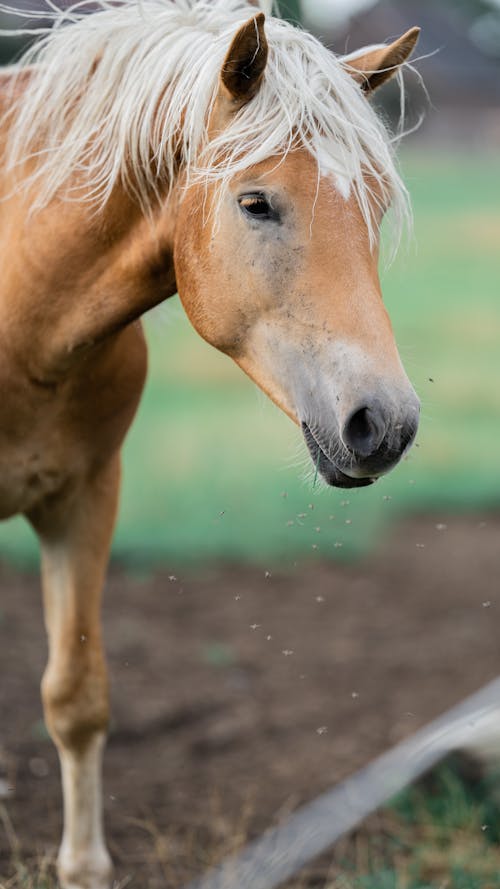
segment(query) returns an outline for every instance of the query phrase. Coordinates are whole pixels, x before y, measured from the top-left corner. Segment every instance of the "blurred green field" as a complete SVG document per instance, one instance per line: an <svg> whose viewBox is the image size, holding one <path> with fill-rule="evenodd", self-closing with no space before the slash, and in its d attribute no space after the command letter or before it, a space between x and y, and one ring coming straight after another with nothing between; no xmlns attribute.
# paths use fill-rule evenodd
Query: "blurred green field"
<svg viewBox="0 0 500 889"><path fill-rule="evenodd" d="M155 562L190 563L216 559L257 561L262 563L293 562L303 556L349 558L370 546L385 523L414 510L432 510L440 512L500 506L500 455L497 444L500 414L500 160L491 158L405 153L402 166L414 201L415 236L383 277L384 291L405 365L421 397L423 409L418 445L404 464L370 489L346 492L315 486L299 431L267 401L232 363L207 345L192 331L176 298L147 321L151 352L150 377L142 404L125 449L125 484L113 554L138 568ZM32 563L37 555L31 532L17 519L0 528L1 557Z"/></svg>

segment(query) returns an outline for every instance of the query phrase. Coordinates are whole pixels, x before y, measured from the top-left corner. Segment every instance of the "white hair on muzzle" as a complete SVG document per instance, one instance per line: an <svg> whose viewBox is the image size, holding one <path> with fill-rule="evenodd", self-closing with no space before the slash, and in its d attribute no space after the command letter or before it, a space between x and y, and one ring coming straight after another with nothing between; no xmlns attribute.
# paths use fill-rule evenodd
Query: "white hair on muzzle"
<svg viewBox="0 0 500 889"><path fill-rule="evenodd" d="M409 217L407 193L396 169L391 137L343 62L308 33L272 16L265 24L270 53L263 80L256 96L236 113L222 132L209 140L206 124L217 95L221 66L236 31L255 12L256 6L245 0L94 0L86 7L82 2L63 12L49 5L51 23L14 68L21 76L26 66L32 66L29 87L19 91L8 114L9 133L5 163L11 171L33 158L23 183L36 186L35 209L43 206L56 195L82 200L82 182L86 199L102 206L119 183L126 186L138 199L146 212L176 181L180 170L187 185L200 180L226 187L233 176L270 157L280 158L302 145L317 159L319 173L333 175L355 192L373 243L378 229L372 213L374 192L385 203L392 203L397 242L403 221Z"/></svg>

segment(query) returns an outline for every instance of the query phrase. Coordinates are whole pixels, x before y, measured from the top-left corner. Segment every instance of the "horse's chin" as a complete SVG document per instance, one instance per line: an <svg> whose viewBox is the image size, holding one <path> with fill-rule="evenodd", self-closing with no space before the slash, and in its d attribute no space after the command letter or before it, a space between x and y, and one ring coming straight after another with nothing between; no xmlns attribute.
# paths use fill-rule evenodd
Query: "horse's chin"
<svg viewBox="0 0 500 889"><path fill-rule="evenodd" d="M351 477L340 470L319 445L307 424L304 421L301 426L308 449L315 467L327 484L331 486L345 489L370 486L377 479L373 477Z"/></svg>

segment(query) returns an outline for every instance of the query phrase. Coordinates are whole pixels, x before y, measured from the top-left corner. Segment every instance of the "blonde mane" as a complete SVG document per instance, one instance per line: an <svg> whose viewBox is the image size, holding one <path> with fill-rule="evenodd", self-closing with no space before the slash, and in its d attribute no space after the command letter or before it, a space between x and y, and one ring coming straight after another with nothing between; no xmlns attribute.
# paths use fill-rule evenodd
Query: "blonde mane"
<svg viewBox="0 0 500 889"><path fill-rule="evenodd" d="M354 190L373 240L377 233L371 210L373 182L385 202L391 202L396 223L396 238L408 213L407 193L396 169L391 137L347 69L347 65L308 33L272 16L265 21L270 54L263 82L256 96L237 113L224 131L209 141L206 124L216 97L221 66L235 32L255 11L255 4L238 0L93 0L62 11L52 5L38 17L52 20L12 71L20 73L28 66L33 66L29 87L20 93L8 113L9 134L5 163L13 172L30 157L36 159L27 181L36 185L36 207L44 206L56 193L75 198L75 177L79 181L78 198L84 181L86 199L102 206L119 182L133 192L147 211L153 201L175 183L180 169L188 186L192 181L218 182L223 189L234 175L271 156L279 159L301 144L317 159L319 174L333 174ZM34 12L16 13L33 19Z"/></svg>

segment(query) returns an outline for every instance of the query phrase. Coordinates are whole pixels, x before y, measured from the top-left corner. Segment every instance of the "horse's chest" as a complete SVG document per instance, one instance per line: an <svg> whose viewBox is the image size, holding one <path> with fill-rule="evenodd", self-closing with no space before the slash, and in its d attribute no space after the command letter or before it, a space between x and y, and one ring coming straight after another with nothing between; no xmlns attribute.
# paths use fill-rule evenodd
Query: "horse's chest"
<svg viewBox="0 0 500 889"><path fill-rule="evenodd" d="M65 497L87 478L93 467L101 465L116 453L132 420L144 382L146 365L144 341L139 327L130 326L115 339L96 349L54 382L50 382L42 373L32 374L23 369L27 362L17 362L0 348L0 519L19 513L29 514L47 498Z"/></svg>
<svg viewBox="0 0 500 889"><path fill-rule="evenodd" d="M38 428L35 419L31 430L24 428L17 438L17 443L12 440L12 427L7 434L0 428L0 520L18 513L28 513L34 506L47 497L55 494L63 487L68 476L68 462L62 458L61 448L58 447L53 435L45 434Z"/></svg>
<svg viewBox="0 0 500 889"><path fill-rule="evenodd" d="M0 520L20 512L29 512L40 500L57 492L65 482L68 472L67 446L57 420L57 410L52 409L45 398L35 399L30 391L11 380L9 385L0 385L2 396L0 400Z"/></svg>

